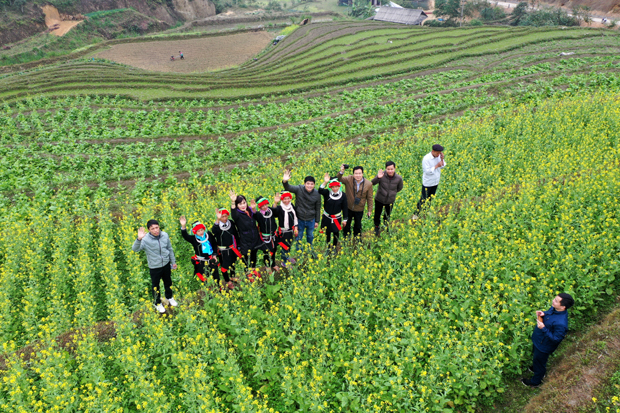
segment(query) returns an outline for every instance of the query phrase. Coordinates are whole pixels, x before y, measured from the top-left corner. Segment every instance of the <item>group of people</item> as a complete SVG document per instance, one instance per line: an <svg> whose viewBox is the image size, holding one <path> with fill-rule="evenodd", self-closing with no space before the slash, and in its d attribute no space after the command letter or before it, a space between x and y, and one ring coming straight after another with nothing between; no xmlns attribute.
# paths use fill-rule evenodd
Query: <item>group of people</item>
<svg viewBox="0 0 620 413"><path fill-rule="evenodd" d="M313 176L306 176L302 185L290 185L291 171L285 171L282 179L283 191L275 195L272 203L265 197L259 196L249 201L243 196L230 191L231 208L221 208L215 211L216 221L210 228L198 221L193 222L188 230L186 216L179 217L181 236L194 248L194 254L191 258L195 275L204 283L210 274L219 285L220 276L224 278L225 288L234 289L236 261L240 259L249 270L248 277L252 280L260 275L256 269L259 252L265 266L276 271L294 261L289 255L294 244L303 251L302 240L305 234L307 244L312 246L315 230L320 227L325 234L330 254L337 245L341 235L348 238L352 233L356 240L361 238L363 217L365 208L369 219L374 214L374 230L376 237L381 234L381 216L384 225L388 227L396 196L403 188L403 179L396 171L396 164L392 161L386 161L385 170L380 169L372 180L365 179L363 166L354 166L351 175L344 175L348 165L343 164L335 177L325 174L319 189L315 188L316 181ZM161 302L159 282L163 281L167 300L172 306L176 306L172 291L171 269L176 269L175 255L168 234L160 230L159 224L155 219L148 221L146 231L142 226L132 247L135 252L145 251L150 271L155 305L159 312L166 312ZM432 150L422 161L423 175L422 194L413 219L417 219L421 207L436 193L441 171L445 165L441 145L433 145ZM276 258L279 248L281 261ZM374 185L377 189L373 201ZM291 202L296 196L296 204Z"/></svg>
<svg viewBox="0 0 620 413"><path fill-rule="evenodd" d="M222 207L215 211L216 220L210 229L198 221L193 222L188 232L186 216L179 217L181 237L193 246L194 254L191 258L195 276L205 283L209 272L218 285L222 274L228 290L234 288L236 262L240 260L250 269L249 278L261 276L256 270L257 256L260 250L265 266L278 270L276 249L281 248L281 266L295 261L288 257L295 240L299 248L305 232L307 244L312 245L315 231L319 226L325 231L328 248L336 247L341 232L346 237L353 233L354 237L360 237L365 208L370 218L374 210L375 236L381 233L381 217L388 226L397 193L403 189L403 178L396 173L396 164L389 160L371 181L365 178L363 166L353 167L352 175L344 176L348 165L343 164L335 177L325 174L319 188L315 190L315 177L307 176L302 184L294 186L289 183L291 176L290 171L285 171L282 179L283 191L275 195L273 203L261 196L248 202L244 196L230 191L231 208ZM568 332L568 310L575 302L567 292L555 296L549 311L536 311L537 323L532 336L533 348L533 362L529 370L535 374L531 379L521 379L522 383L529 387L538 387L545 375L547 361ZM165 313L160 294L160 281L164 282L165 296L171 306L176 307L179 303L173 298L171 270L178 268L169 236L161 230L158 221L152 219L147 222L147 230L141 227L132 248L136 252L145 251L150 272L154 303L159 313ZM442 170L446 165L442 145L433 145L432 150L422 159L422 193L412 219L417 220L424 205L436 194ZM378 186L373 203L373 188ZM291 202L296 195L296 206ZM340 190L345 185L345 193Z"/></svg>

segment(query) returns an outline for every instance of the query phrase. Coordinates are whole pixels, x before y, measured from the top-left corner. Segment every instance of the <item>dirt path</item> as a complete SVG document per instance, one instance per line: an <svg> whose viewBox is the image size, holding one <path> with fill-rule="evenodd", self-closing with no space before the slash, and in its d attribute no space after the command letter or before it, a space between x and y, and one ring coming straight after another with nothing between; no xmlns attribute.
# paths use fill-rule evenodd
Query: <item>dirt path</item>
<svg viewBox="0 0 620 413"><path fill-rule="evenodd" d="M70 20L64 21L62 20L56 7L50 5L46 5L41 8L45 16L45 23L49 29L55 28L49 32L57 36L62 36L65 34L82 21L80 20Z"/></svg>
<svg viewBox="0 0 620 413"><path fill-rule="evenodd" d="M143 42L119 44L96 54L96 57L103 58L147 70L162 72L187 73L201 72L225 68L241 64L254 56L268 45L272 40L273 34L266 31L258 31L222 36L208 37L195 39ZM179 50L185 55L183 60L179 60ZM172 54L175 58L174 62L170 60Z"/></svg>

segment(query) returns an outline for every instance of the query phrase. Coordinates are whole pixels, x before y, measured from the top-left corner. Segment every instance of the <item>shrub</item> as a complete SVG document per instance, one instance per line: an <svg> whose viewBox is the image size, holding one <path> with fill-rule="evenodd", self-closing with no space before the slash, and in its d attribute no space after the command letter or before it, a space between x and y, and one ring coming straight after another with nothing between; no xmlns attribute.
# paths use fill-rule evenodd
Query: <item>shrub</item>
<svg viewBox="0 0 620 413"><path fill-rule="evenodd" d="M549 8L535 11L528 13L525 17L520 20L518 25L523 26L532 26L536 27L551 26L578 26L579 22L576 18L569 16L567 12L559 8L555 9Z"/></svg>

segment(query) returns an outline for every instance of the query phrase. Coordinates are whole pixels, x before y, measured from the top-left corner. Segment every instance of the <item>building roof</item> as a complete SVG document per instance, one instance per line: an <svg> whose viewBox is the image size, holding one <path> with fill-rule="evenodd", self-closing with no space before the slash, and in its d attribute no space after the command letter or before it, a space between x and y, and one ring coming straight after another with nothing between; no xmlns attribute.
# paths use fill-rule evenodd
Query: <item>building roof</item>
<svg viewBox="0 0 620 413"><path fill-rule="evenodd" d="M373 19L374 20L390 22L413 25L414 24L419 24L428 17L422 9L414 9L398 8L386 6L381 6L378 10Z"/></svg>

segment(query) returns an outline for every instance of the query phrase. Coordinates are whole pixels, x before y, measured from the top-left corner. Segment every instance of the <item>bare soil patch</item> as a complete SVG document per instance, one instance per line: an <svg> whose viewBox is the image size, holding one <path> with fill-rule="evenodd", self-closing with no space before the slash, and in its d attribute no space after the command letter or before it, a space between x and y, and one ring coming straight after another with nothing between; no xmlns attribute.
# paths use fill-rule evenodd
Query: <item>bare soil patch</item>
<svg viewBox="0 0 620 413"><path fill-rule="evenodd" d="M42 6L42 10L45 15L45 22L47 26L51 33L57 36L62 36L82 21L80 20L66 20L61 17L56 7L49 5Z"/></svg>
<svg viewBox="0 0 620 413"><path fill-rule="evenodd" d="M220 69L238 65L253 57L267 46L272 40L273 34L266 31L257 31L223 36L206 37L195 39L143 42L119 44L98 53L96 57L103 58L147 70L162 72L187 73L202 72ZM185 59L179 60L179 50L183 53ZM175 57L174 61L169 60L171 56Z"/></svg>

